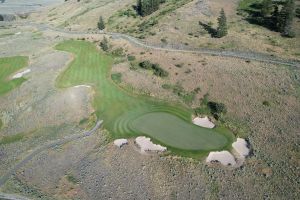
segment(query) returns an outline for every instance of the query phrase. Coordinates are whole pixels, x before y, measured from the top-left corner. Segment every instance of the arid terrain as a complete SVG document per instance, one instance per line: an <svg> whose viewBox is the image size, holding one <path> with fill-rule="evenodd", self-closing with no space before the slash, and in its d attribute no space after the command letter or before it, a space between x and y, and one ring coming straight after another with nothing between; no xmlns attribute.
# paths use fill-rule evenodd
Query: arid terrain
<svg viewBox="0 0 300 200"><path fill-rule="evenodd" d="M137 4L135 0L88 0L48 1L30 10L20 7L16 12L5 13L0 1L0 14L10 20L0 21L0 67L6 67L4 58L20 56L28 58L26 66L7 76L2 82L1 78L5 71L0 69L0 84L11 83L11 90L0 94L0 199L173 199L300 199L300 194L300 60L300 19L296 17L293 22L294 38L284 38L279 33L249 22L238 11L240 0L168 0L160 6L162 13L158 11L146 17L135 16L133 6ZM228 143L224 147L202 151L183 150L151 137L155 142L166 146L168 150L164 152L142 152L134 139L137 135L131 123L122 118L124 112L134 112L135 107L131 105L129 98L151 99L140 106L167 107L169 113L179 113L184 121L191 121L196 115L207 116L218 127L226 129ZM232 150L231 144L238 138L245 138L251 152L238 167L223 165L217 162L207 163L206 158L211 150ZM213 38L198 22L216 24L221 7L225 10L228 22L228 35L222 38ZM128 123L129 132L116 133L111 127L114 117L111 113L120 111L120 124ZM226 111L216 117L206 106L207 102L218 102L226 106ZM155 71L140 67L143 61L156 64L168 75L164 77L157 76ZM97 62L97 55L107 70L107 75L94 73L89 65ZM27 69L21 83L14 84L12 76ZM120 136L128 139L128 143L120 148L112 142ZM99 32L97 24L101 15L105 19L106 29ZM85 45L94 52L93 56L83 50L71 44ZM135 28L157 19L157 23L147 26L142 31ZM110 101L121 102L107 111L102 105L109 105ZM101 44L105 38L108 42L109 49L104 51ZM114 89L121 91L122 95L109 93ZM14 5L15 1L6 0L7 6ZM71 45L63 46L67 40ZM86 55L90 61L85 63ZM76 71L80 67L84 71ZM158 125L165 124L162 120Z"/></svg>

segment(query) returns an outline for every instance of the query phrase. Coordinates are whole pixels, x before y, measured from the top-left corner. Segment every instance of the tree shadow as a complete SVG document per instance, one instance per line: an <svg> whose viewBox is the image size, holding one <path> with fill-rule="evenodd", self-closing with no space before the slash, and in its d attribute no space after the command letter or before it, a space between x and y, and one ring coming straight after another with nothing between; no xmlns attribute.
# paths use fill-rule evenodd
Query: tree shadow
<svg viewBox="0 0 300 200"><path fill-rule="evenodd" d="M199 25L203 27L211 36L212 37L216 37L217 33L217 30L210 25L208 24L203 23L200 21L199 20Z"/></svg>
<svg viewBox="0 0 300 200"><path fill-rule="evenodd" d="M279 2L273 2L273 11L270 16L263 16L261 11L263 6L262 5L261 3L254 3L251 5L250 5L248 9L244 9L243 11L247 13L247 17L245 17L245 20L249 22L251 24L262 26L272 31L278 31L277 24L277 20L275 16L273 15L276 8L277 7L281 4L283 3Z"/></svg>

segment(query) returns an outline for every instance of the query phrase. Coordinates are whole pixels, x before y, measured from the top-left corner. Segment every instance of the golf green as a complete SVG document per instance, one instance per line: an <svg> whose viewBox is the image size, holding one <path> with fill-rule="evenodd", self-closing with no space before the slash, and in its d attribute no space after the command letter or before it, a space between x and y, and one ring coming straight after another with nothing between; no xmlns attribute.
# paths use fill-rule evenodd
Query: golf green
<svg viewBox="0 0 300 200"><path fill-rule="evenodd" d="M57 45L55 49L73 53L74 59L67 68L57 79L57 86L63 88L84 84L91 85L95 92L93 105L96 111L97 117L104 120L104 126L111 134L113 138L126 138L141 135L146 135L152 138L156 141L166 146L181 150L194 151L206 151L226 148L232 141L233 136L228 130L222 129L208 129L199 127L191 123L192 110L180 105L173 105L166 102L159 101L146 96L133 95L119 87L110 79L110 70L113 63L113 57L104 54L97 50L94 44L84 41L68 40Z"/></svg>
<svg viewBox="0 0 300 200"><path fill-rule="evenodd" d="M28 63L28 57L18 56L14 56L16 57L10 57L0 58L0 95L4 94L10 91L23 83L26 79L22 77L10 80L9 81L9 76L10 76L20 69L25 67Z"/></svg>

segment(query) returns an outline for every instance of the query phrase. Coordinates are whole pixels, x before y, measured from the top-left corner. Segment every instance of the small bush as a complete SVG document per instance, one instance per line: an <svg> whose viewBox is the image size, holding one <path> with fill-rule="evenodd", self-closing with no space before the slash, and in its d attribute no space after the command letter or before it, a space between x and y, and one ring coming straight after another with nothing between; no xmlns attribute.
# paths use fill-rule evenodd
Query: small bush
<svg viewBox="0 0 300 200"><path fill-rule="evenodd" d="M121 77L122 79L122 74L120 73L114 73L116 74L112 74L111 77L112 80L117 83L121 83L122 82Z"/></svg>
<svg viewBox="0 0 300 200"><path fill-rule="evenodd" d="M140 63L139 66L144 69L150 70L152 67L152 63L149 61L144 61Z"/></svg>
<svg viewBox="0 0 300 200"><path fill-rule="evenodd" d="M168 84L163 84L162 87L163 89L167 89L168 90L172 88L172 85Z"/></svg>
<svg viewBox="0 0 300 200"><path fill-rule="evenodd" d="M135 56L129 55L127 57L128 61L132 61L136 60Z"/></svg>
<svg viewBox="0 0 300 200"><path fill-rule="evenodd" d="M266 106L270 106L270 102L268 101L263 101L263 105Z"/></svg>
<svg viewBox="0 0 300 200"><path fill-rule="evenodd" d="M224 115L227 111L225 104L221 103L214 102L210 101L211 102L208 102L207 106L208 104L208 106L211 111L211 113L215 116L219 116L219 115L224 113Z"/></svg>
<svg viewBox="0 0 300 200"><path fill-rule="evenodd" d="M185 65L182 63L178 64L176 64L174 65L178 68L181 68Z"/></svg>
<svg viewBox="0 0 300 200"><path fill-rule="evenodd" d="M101 47L103 51L108 51L109 47L108 41L105 36L104 38L100 43L100 47Z"/></svg>
<svg viewBox="0 0 300 200"><path fill-rule="evenodd" d="M125 56L124 55L124 49L122 48L118 48L114 50L110 53L114 56L121 57Z"/></svg>
<svg viewBox="0 0 300 200"><path fill-rule="evenodd" d="M166 77L170 74L168 72L161 68L159 64L153 64L149 61L144 61L140 63L139 66L144 69L151 70L155 73L153 74L160 77Z"/></svg>

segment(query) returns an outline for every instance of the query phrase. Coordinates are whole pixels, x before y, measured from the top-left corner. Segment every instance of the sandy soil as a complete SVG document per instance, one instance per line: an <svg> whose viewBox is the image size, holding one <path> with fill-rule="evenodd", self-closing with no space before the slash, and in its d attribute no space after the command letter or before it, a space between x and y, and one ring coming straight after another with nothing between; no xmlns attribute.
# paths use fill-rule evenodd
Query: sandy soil
<svg viewBox="0 0 300 200"><path fill-rule="evenodd" d="M205 128L213 128L215 127L214 122L213 124L207 116L202 118L198 117L194 118L193 121L194 124Z"/></svg>
<svg viewBox="0 0 300 200"><path fill-rule="evenodd" d="M227 166L229 165L232 166L236 165L236 162L234 157L230 152L226 151L221 151L219 152L210 152L207 158L206 157L206 162L209 163L213 162L217 161L215 162L220 162L222 165Z"/></svg>
<svg viewBox="0 0 300 200"><path fill-rule="evenodd" d="M114 143L113 141L114 145L115 145L119 147L120 148L125 145L128 144L128 140L126 139L116 139L115 141L114 139Z"/></svg>
<svg viewBox="0 0 300 200"><path fill-rule="evenodd" d="M136 144L138 145L142 153L144 153L148 151L153 151L162 152L167 150L167 148L160 145L154 144L151 140L151 139L144 136L140 136L135 139Z"/></svg>
<svg viewBox="0 0 300 200"><path fill-rule="evenodd" d="M13 75L12 79L20 78L24 76L22 75L24 75L31 72L31 69L27 69L25 70L14 75Z"/></svg>

